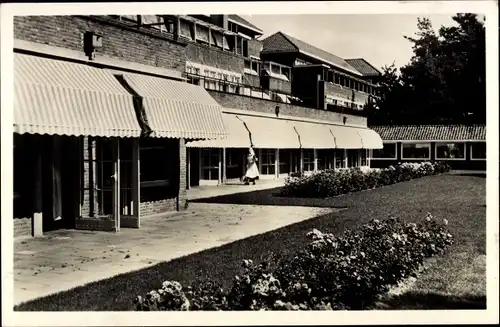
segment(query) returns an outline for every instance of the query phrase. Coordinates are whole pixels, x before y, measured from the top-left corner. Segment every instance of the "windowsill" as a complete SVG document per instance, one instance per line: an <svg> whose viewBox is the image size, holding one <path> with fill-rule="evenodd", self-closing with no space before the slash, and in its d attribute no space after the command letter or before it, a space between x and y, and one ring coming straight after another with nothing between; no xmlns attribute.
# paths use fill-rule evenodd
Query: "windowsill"
<svg viewBox="0 0 500 327"><path fill-rule="evenodd" d="M486 158L472 158L471 156L470 160L473 161L486 161Z"/></svg>
<svg viewBox="0 0 500 327"><path fill-rule="evenodd" d="M437 160L448 161L455 161L466 160L466 158L465 157L461 158L440 158L436 157L435 159Z"/></svg>
<svg viewBox="0 0 500 327"><path fill-rule="evenodd" d="M393 157L391 158L369 158L372 160L397 160L397 157Z"/></svg>
<svg viewBox="0 0 500 327"><path fill-rule="evenodd" d="M431 158L429 157L425 158L401 158L401 160L407 160L418 161L427 160L431 160Z"/></svg>

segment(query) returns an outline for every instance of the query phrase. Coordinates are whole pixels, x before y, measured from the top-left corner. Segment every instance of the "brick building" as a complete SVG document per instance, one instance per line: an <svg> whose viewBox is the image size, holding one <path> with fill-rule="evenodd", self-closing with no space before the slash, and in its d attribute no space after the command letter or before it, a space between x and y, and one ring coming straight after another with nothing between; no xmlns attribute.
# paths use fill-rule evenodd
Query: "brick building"
<svg viewBox="0 0 500 327"><path fill-rule="evenodd" d="M279 178L292 172L369 165L369 149L382 148L382 141L376 132L368 128L362 106L377 94L376 76L359 70L344 60L279 32L261 41L262 30L236 15L144 15L110 16L26 16L14 18L15 97L14 106L14 193L15 235L37 235L54 228L71 228L115 231L125 227L139 228L141 216L185 208L187 188L202 184L219 184L242 176L248 147L255 145L262 178Z"/></svg>

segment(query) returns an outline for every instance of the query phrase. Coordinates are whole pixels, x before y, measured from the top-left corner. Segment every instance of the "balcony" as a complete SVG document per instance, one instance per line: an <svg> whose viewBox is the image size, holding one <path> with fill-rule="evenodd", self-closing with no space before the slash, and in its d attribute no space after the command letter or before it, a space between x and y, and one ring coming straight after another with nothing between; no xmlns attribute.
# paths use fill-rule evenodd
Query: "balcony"
<svg viewBox="0 0 500 327"><path fill-rule="evenodd" d="M325 82L325 95L327 103L334 105L341 106L354 107L360 110L368 101L370 95L364 92L359 91L338 85L330 82ZM352 98L354 94L354 99Z"/></svg>

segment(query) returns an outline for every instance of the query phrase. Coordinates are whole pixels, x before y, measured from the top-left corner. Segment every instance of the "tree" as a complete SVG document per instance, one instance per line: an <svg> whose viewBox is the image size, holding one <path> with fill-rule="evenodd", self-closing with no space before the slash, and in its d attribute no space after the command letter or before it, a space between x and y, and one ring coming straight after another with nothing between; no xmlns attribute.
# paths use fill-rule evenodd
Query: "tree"
<svg viewBox="0 0 500 327"><path fill-rule="evenodd" d="M452 17L458 26L447 27L442 26L437 35L429 18L419 18L417 22L418 31L414 37L404 36L408 41L412 43L413 55L409 63L401 68L399 76L394 65L384 67L381 85L381 97L377 101L378 110L372 110L372 123L391 124L461 123L485 123L486 113L485 72L485 32L484 25L475 14L458 14Z"/></svg>

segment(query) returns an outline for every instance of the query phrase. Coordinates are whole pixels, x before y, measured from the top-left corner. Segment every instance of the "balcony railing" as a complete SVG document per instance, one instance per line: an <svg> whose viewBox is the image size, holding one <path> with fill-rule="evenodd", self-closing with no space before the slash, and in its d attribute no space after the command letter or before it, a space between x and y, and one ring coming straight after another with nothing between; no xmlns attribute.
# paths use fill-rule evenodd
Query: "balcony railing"
<svg viewBox="0 0 500 327"><path fill-rule="evenodd" d="M285 103L306 108L318 110L318 108L304 105L301 100L289 93L280 93L272 91L259 87L244 83L239 83L213 77L191 73L186 73L188 81L188 83L199 85L205 88L205 89L224 93L261 99L276 102ZM319 109L333 112L359 116L365 116L365 111L362 109L354 109L348 106L328 104L326 109Z"/></svg>

